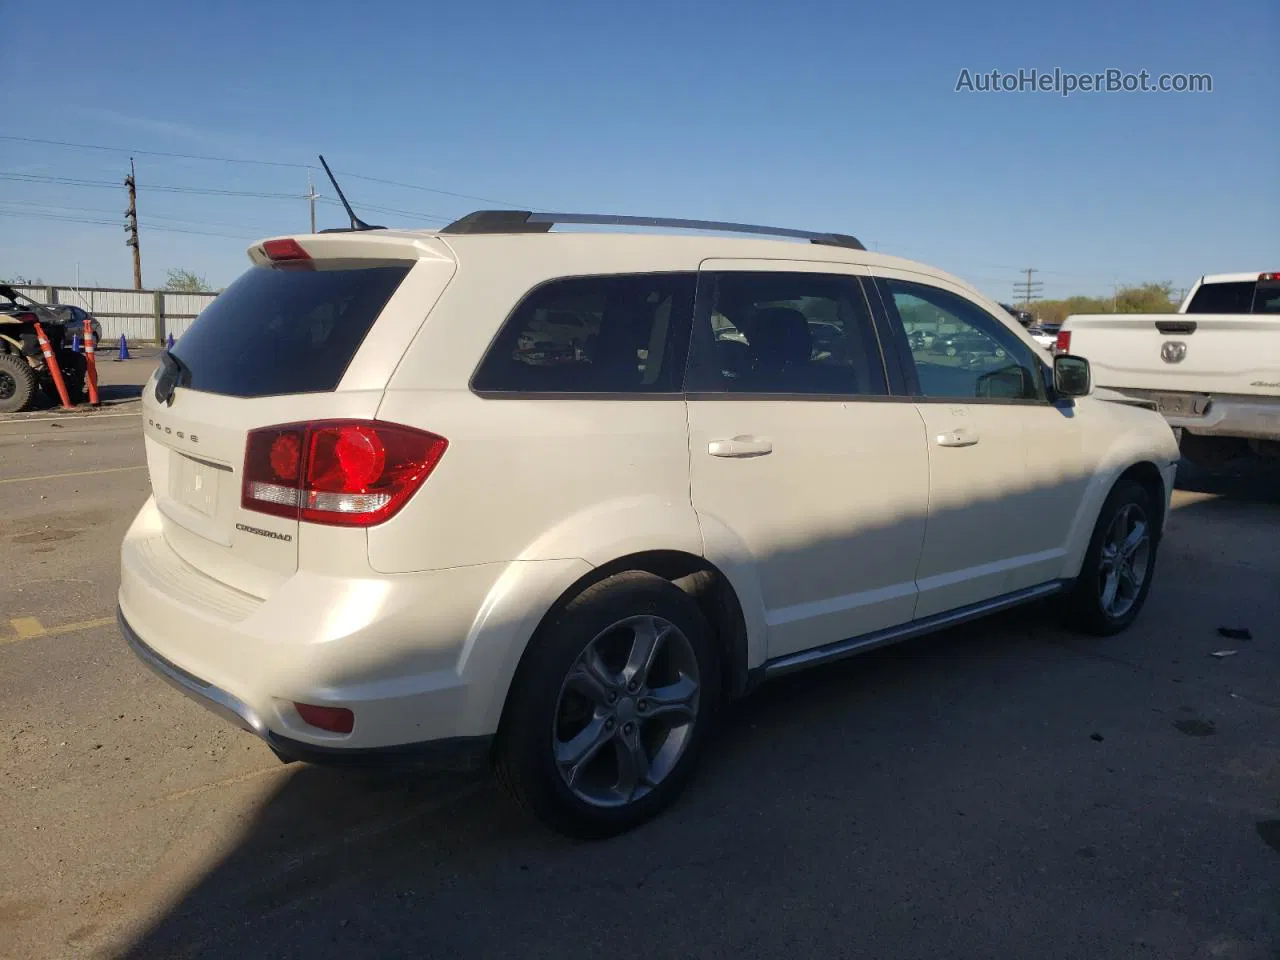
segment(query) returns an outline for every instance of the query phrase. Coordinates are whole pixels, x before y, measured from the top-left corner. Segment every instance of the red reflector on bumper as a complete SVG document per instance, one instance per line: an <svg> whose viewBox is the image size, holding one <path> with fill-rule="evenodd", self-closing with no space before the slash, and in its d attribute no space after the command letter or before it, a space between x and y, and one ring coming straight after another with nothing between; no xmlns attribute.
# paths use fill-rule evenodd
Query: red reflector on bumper
<svg viewBox="0 0 1280 960"><path fill-rule="evenodd" d="M346 734L352 731L354 724L354 715L352 711L346 708L311 705L294 702L294 706L302 720L312 726L332 732Z"/></svg>

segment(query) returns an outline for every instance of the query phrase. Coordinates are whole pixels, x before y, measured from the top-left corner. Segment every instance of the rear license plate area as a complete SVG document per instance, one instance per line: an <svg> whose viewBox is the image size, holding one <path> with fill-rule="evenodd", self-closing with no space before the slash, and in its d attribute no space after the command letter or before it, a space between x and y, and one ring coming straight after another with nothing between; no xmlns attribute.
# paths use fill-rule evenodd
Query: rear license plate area
<svg viewBox="0 0 1280 960"><path fill-rule="evenodd" d="M1209 397L1201 395L1189 394L1156 394L1151 398L1156 402L1158 410L1161 414L1179 416L1202 416L1208 407Z"/></svg>
<svg viewBox="0 0 1280 960"><path fill-rule="evenodd" d="M209 465L175 453L171 462L169 495L174 501L203 516L213 518L216 512L220 471Z"/></svg>

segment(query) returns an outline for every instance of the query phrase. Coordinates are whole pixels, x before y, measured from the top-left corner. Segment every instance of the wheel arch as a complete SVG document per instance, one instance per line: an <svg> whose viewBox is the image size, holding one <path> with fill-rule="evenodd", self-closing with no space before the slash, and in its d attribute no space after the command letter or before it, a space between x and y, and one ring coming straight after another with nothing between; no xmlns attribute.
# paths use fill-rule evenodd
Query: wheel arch
<svg viewBox="0 0 1280 960"><path fill-rule="evenodd" d="M1064 576L1069 579L1078 576L1101 511L1112 491L1124 482L1135 480L1143 485L1151 495L1157 514L1154 524L1157 538L1163 530L1169 494L1163 474L1156 462L1149 458L1127 460L1097 474L1087 491L1077 515L1064 566Z"/></svg>
<svg viewBox="0 0 1280 960"><path fill-rule="evenodd" d="M586 589L617 574L630 571L644 572L668 581L691 597L710 624L722 656L722 687L726 696L739 697L750 689L749 639L746 618L738 593L729 577L707 558L681 550L655 549L623 555L588 569L563 588L541 617L519 654L505 691L495 742L500 741L506 721L511 692L516 687L526 662L537 644L538 636L565 606Z"/></svg>

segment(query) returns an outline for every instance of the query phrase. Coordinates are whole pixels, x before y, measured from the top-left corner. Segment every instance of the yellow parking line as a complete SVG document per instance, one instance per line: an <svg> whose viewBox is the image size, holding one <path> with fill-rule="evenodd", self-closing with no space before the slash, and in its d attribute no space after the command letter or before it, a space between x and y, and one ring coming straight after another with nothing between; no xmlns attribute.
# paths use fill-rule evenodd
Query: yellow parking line
<svg viewBox="0 0 1280 960"><path fill-rule="evenodd" d="M33 617L12 618L9 622L14 632L13 636L0 636L0 645L35 638L62 635L107 626L115 622L115 617L101 618L62 625L48 628L44 627L38 619Z"/></svg>
<svg viewBox="0 0 1280 960"><path fill-rule="evenodd" d="M0 479L0 484L41 481L61 478L78 477L135 470L146 470L146 464L130 466L64 473L38 476Z"/></svg>

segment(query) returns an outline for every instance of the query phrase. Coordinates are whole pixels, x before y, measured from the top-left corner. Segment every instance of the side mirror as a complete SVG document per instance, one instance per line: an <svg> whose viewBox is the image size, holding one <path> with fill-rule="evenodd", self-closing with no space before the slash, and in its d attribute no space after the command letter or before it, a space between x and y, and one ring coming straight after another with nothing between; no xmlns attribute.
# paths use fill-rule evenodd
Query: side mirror
<svg viewBox="0 0 1280 960"><path fill-rule="evenodd" d="M1083 357L1066 354L1057 354L1053 361L1053 380L1055 392L1062 397L1077 397L1089 395L1091 388L1091 371L1089 361Z"/></svg>

